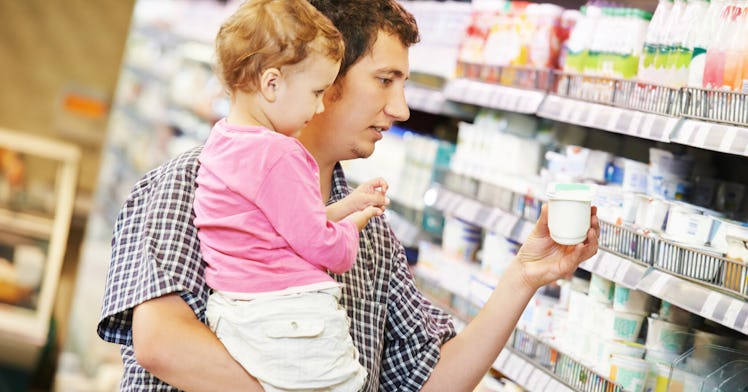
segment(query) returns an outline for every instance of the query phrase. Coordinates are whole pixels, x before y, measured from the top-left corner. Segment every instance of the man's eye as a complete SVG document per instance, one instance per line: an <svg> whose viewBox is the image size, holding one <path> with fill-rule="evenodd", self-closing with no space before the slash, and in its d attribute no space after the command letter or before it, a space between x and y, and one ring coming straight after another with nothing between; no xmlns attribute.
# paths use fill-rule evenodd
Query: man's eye
<svg viewBox="0 0 748 392"><path fill-rule="evenodd" d="M388 78L378 78L378 79L380 82L382 84L386 86L387 86L393 83L393 80Z"/></svg>
<svg viewBox="0 0 748 392"><path fill-rule="evenodd" d="M325 90L316 90L318 91L314 91L314 95L317 97L319 97L323 95Z"/></svg>

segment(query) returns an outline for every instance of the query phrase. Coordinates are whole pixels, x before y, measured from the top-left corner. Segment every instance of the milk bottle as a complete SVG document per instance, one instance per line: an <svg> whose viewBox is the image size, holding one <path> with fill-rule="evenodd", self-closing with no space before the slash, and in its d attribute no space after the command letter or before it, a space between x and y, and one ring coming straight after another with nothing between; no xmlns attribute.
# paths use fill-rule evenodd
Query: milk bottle
<svg viewBox="0 0 748 392"><path fill-rule="evenodd" d="M723 77L722 89L734 91L741 91L743 87L742 69L744 66L747 50L746 41L748 39L745 34L746 16L748 13L748 4L745 0L735 1L730 17L730 29L729 42L726 47L725 52L725 63Z"/></svg>
<svg viewBox="0 0 748 392"><path fill-rule="evenodd" d="M712 43L712 38L716 33L717 28L721 11L724 5L724 0L713 0L709 2L709 6L704 16L697 19L692 25L689 31L688 40L688 45L692 50L692 56L688 68L688 86L691 87L701 88L703 84L704 69L706 61L706 53L708 46Z"/></svg>
<svg viewBox="0 0 748 392"><path fill-rule="evenodd" d="M720 13L717 25L716 33L713 37L707 50L706 59L702 84L703 88L720 89L723 85L726 56L726 52L731 40L731 33L735 30L734 27L736 23L732 16L737 12L734 0L725 4Z"/></svg>
<svg viewBox="0 0 748 392"><path fill-rule="evenodd" d="M643 46L641 58L638 71L638 76L641 81L650 82L657 80L655 76L655 59L663 39L666 24L673 6L673 0L659 0L657 7L648 28L645 42Z"/></svg>
<svg viewBox="0 0 748 392"><path fill-rule="evenodd" d="M654 79L653 81L659 84L668 84L667 82L670 78L668 65L673 63L672 58L677 55L676 47L677 45L677 35L678 35L687 4L685 0L674 0L669 16L664 24L664 28L661 36L660 45L658 46L654 62L655 70L653 74Z"/></svg>
<svg viewBox="0 0 748 392"><path fill-rule="evenodd" d="M666 37L670 47L670 52L667 61L664 83L668 86L675 88L679 88L687 84L689 76L689 65L693 56L693 47L689 40L689 30L694 26L700 26L699 22L704 18L710 3L706 0L689 0L682 16L680 20L670 26Z"/></svg>

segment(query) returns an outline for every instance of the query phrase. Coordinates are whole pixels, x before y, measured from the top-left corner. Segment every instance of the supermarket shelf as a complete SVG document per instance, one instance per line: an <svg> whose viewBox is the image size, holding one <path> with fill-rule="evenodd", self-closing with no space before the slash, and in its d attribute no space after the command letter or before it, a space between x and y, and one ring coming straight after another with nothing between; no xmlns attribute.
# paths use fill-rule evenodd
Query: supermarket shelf
<svg viewBox="0 0 748 392"><path fill-rule="evenodd" d="M444 90L444 94L449 100L496 109L528 114L535 114L540 106L546 94L542 91L536 90L530 90L506 86L469 79L455 79L448 82Z"/></svg>
<svg viewBox="0 0 748 392"><path fill-rule="evenodd" d="M672 134L678 124L679 118L600 104L554 95L548 95L537 111L538 116L550 119L588 127L596 128L616 133L664 142L669 142Z"/></svg>
<svg viewBox="0 0 748 392"><path fill-rule="evenodd" d="M748 156L748 128L734 125L722 124L695 119L685 118L672 137L673 142L690 146L721 152L743 156Z"/></svg>
<svg viewBox="0 0 748 392"><path fill-rule="evenodd" d="M419 242L423 240L428 240L434 237L422 229L420 224L413 220L413 218L402 214L399 210L390 208L385 212L387 220L396 236L403 246L411 248L417 248Z"/></svg>
<svg viewBox="0 0 748 392"><path fill-rule="evenodd" d="M562 352L547 342L521 329L515 329L514 333L495 361L492 366L526 389L533 391L622 391L620 387L612 381L598 374L573 357ZM430 300L463 322L470 318L469 314L474 312L455 308L447 301L458 302L476 308L482 306L491 294L495 282L487 285L487 279L476 265L452 259L442 253L440 246L429 243L422 243L420 254L424 258L420 259L415 271L416 278L428 283L439 292L429 296L428 288L424 289Z"/></svg>
<svg viewBox="0 0 748 392"><path fill-rule="evenodd" d="M470 121L474 118L478 108L475 106L448 100L445 94L442 90L418 85L414 83L407 83L405 90L405 95L406 101L411 109L433 114L442 115Z"/></svg>
<svg viewBox="0 0 748 392"><path fill-rule="evenodd" d="M636 288L656 297L663 299L677 306L708 319L715 321L727 327L748 335L748 302L711 289L693 282L677 277L665 272L654 269L650 269L636 286Z"/></svg>
<svg viewBox="0 0 748 392"><path fill-rule="evenodd" d="M688 249L681 249L670 260L654 262L656 250L667 248L668 242L639 234L628 228L601 221L600 253L581 264L581 268L600 275L623 286L643 291L732 329L748 334L748 302L734 295L743 295L748 283L744 283L735 290L725 287L716 286L714 282L689 280L675 271L663 269L670 265L678 265L683 258L696 260L688 252L699 253ZM532 223L503 210L485 205L472 198L435 184L427 193L426 202L429 206L444 211L449 211L459 218L488 230L492 230L521 243L532 228ZM718 270L729 271L737 264L723 259ZM743 265L731 279L745 279L746 269ZM703 262L711 265L718 262L710 259Z"/></svg>
<svg viewBox="0 0 748 392"><path fill-rule="evenodd" d="M2 208L0 208L0 227L21 235L26 235L41 239L48 239L53 230L54 220L52 219L26 213L13 211Z"/></svg>
<svg viewBox="0 0 748 392"><path fill-rule="evenodd" d="M457 217L468 222L493 231L506 237L511 239L515 228L520 220L518 216L507 212L500 209L488 206L471 198L445 188L439 185L434 185L425 193L426 205L444 212L448 211Z"/></svg>
<svg viewBox="0 0 748 392"><path fill-rule="evenodd" d="M614 282L618 285L624 286L630 289L636 289L644 276L647 272L648 268L628 259L606 251L600 251L598 254L582 263L580 267L592 273L594 273Z"/></svg>
<svg viewBox="0 0 748 392"><path fill-rule="evenodd" d="M532 359L526 357L522 354L510 348L505 348L500 353L492 367L505 375L524 388L530 391L540 391L559 392L574 391L570 387L561 380L557 379L553 374L544 367L534 363Z"/></svg>

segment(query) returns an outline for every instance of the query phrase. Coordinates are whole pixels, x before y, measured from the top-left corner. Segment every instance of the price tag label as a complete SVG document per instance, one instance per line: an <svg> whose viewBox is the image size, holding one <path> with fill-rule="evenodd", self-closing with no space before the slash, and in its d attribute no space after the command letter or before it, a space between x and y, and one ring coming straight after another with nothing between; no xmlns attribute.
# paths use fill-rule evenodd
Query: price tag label
<svg viewBox="0 0 748 392"><path fill-rule="evenodd" d="M667 128L668 124L668 119L658 115L653 115L653 121L652 126L650 132L650 137L655 140L663 141L667 141L669 139L668 135L669 133Z"/></svg>
<svg viewBox="0 0 748 392"><path fill-rule="evenodd" d="M737 136L737 129L733 127L724 127L724 137L722 138L722 142L720 146L719 150L725 152L733 152L733 145Z"/></svg>
<svg viewBox="0 0 748 392"><path fill-rule="evenodd" d="M652 138L652 134L654 121L655 119L655 115L647 114L643 114L644 119L640 128L640 132L641 136L649 138Z"/></svg>
<svg viewBox="0 0 748 392"><path fill-rule="evenodd" d="M527 239L531 233L534 228L534 224L529 222L521 221L521 228L519 234L519 238L515 239L522 243L524 243Z"/></svg>
<svg viewBox="0 0 748 392"><path fill-rule="evenodd" d="M574 107L573 101L567 100L563 100L560 98L558 98L559 104L561 108L559 114L558 119L566 122L570 122L571 118L572 111Z"/></svg>
<svg viewBox="0 0 748 392"><path fill-rule="evenodd" d="M593 104L588 104L586 112L586 118L582 117L582 124L590 127L594 127L596 123L596 120L599 116L601 112L601 106Z"/></svg>
<svg viewBox="0 0 748 392"><path fill-rule="evenodd" d="M630 111L620 111L615 124L614 129L617 131L625 133L631 131L631 124L633 120L633 117Z"/></svg>
<svg viewBox="0 0 748 392"><path fill-rule="evenodd" d="M738 316L740 312L743 307L743 303L744 302L732 299L730 304L724 316L724 324L728 326L733 327L733 326L737 327L736 323Z"/></svg>
<svg viewBox="0 0 748 392"><path fill-rule="evenodd" d="M509 360L506 367L506 372L511 378L516 379L519 374L520 367L523 360L520 358L514 355L512 355Z"/></svg>
<svg viewBox="0 0 748 392"><path fill-rule="evenodd" d="M513 230L515 226L519 220L519 218L513 215L509 214L503 214L501 219L493 228L497 233L501 233L505 237L510 237Z"/></svg>
<svg viewBox="0 0 748 392"><path fill-rule="evenodd" d="M623 283L625 282L625 278L628 271L631 267L631 263L627 261L622 261L624 262L620 263L618 268L615 273L614 278L613 280L617 283Z"/></svg>
<svg viewBox="0 0 748 392"><path fill-rule="evenodd" d="M519 381L521 385L528 385L528 384L530 380L530 376L533 371L535 368L532 364L526 361L523 361L523 362L520 369L519 375L517 381Z"/></svg>
<svg viewBox="0 0 748 392"><path fill-rule="evenodd" d="M631 113L632 118L629 124L629 128L628 130L629 134L634 135L639 135L641 132L641 127L644 116L641 112L635 111Z"/></svg>
<svg viewBox="0 0 748 392"><path fill-rule="evenodd" d="M695 132L690 144L697 147L704 147L709 133L710 124L706 123L700 123L695 131Z"/></svg>
<svg viewBox="0 0 748 392"><path fill-rule="evenodd" d="M467 80L463 79L459 79L454 81L451 86L450 98L456 101L464 101L467 92L466 90Z"/></svg>
<svg viewBox="0 0 748 392"><path fill-rule="evenodd" d="M485 205L480 204L480 207L475 217L475 222L480 226L485 228L493 215L493 210Z"/></svg>
<svg viewBox="0 0 748 392"><path fill-rule="evenodd" d="M501 371L505 371L506 367L506 364L511 354L508 350L504 349L500 352L500 353L496 360L494 362L494 368Z"/></svg>
<svg viewBox="0 0 748 392"><path fill-rule="evenodd" d="M723 142L724 137L726 132L728 128L724 126L717 124L713 124L705 134L703 144L702 142L703 147L712 150L719 150Z"/></svg>
<svg viewBox="0 0 748 392"><path fill-rule="evenodd" d="M650 293L655 296L661 296L665 288L671 280L670 276L666 274L654 271L652 273L657 275L656 279L651 285L649 289Z"/></svg>
<svg viewBox="0 0 748 392"><path fill-rule="evenodd" d="M715 292L710 292L701 308L700 315L708 319L712 319L715 311L720 299L720 295Z"/></svg>
<svg viewBox="0 0 748 392"><path fill-rule="evenodd" d="M605 258L601 258L596 270L597 273L607 279L612 280L615 274L618 264L614 261L607 257L603 257Z"/></svg>
<svg viewBox="0 0 748 392"><path fill-rule="evenodd" d="M611 115L611 111L607 109L605 109L598 112L595 117L594 122L595 127L603 129L607 129L608 126L610 122Z"/></svg>
<svg viewBox="0 0 748 392"><path fill-rule="evenodd" d="M693 138L695 135L697 127L698 122L691 120L684 120L682 124L678 129L675 134L674 140L682 144L693 144Z"/></svg>
<svg viewBox="0 0 748 392"><path fill-rule="evenodd" d="M489 105L494 94L501 94L494 89L490 86L492 85L482 84L476 98L477 104L480 106L487 106Z"/></svg>
<svg viewBox="0 0 748 392"><path fill-rule="evenodd" d="M530 390L535 391L546 391L551 380L550 376L542 372L541 371L538 375L537 380L535 387Z"/></svg>

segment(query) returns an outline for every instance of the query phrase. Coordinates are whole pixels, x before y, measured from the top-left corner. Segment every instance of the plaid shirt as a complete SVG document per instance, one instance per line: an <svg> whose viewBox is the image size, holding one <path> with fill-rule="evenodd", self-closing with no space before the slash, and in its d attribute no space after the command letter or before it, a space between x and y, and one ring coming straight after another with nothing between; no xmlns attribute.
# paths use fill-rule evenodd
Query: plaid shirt
<svg viewBox="0 0 748 392"><path fill-rule="evenodd" d="M137 364L132 345L132 315L134 307L148 300L176 292L190 306L201 321L205 322L205 311L209 290L203 278L205 264L201 258L197 234L192 222L195 216L192 207L200 150L198 146L146 174L135 186L120 212L115 225L112 243L112 255L98 333L103 340L120 344L125 370L121 385L123 391L172 391L177 389L162 382ZM333 277L344 285L341 302L351 319L352 337L369 375L362 391L419 391L439 359L441 345L456 334L450 317L429 303L416 288L408 268L403 249L384 219L376 216L361 233L357 261L351 271ZM350 193L342 169L339 164L334 170L331 202L338 201Z"/></svg>

